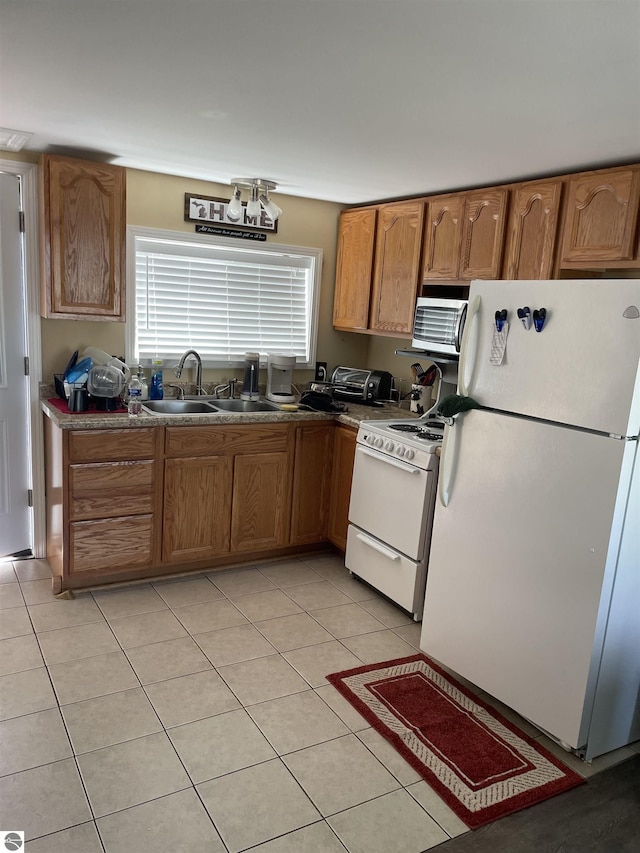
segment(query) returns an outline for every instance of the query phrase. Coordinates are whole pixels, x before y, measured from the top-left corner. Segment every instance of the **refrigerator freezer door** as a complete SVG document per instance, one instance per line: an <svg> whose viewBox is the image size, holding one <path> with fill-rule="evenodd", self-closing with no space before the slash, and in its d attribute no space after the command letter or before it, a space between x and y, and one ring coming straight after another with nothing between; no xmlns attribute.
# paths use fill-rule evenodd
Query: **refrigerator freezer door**
<svg viewBox="0 0 640 853"><path fill-rule="evenodd" d="M441 476L447 480L448 507L437 502L428 569L421 649L509 706L574 749L585 735L584 710L594 648L613 517L625 445L634 444L576 430L483 411L470 411L451 429L445 458L441 460Z"/></svg>
<svg viewBox="0 0 640 853"><path fill-rule="evenodd" d="M488 407L619 435L638 435L640 422L640 280L586 280L524 281L474 281L470 290L470 306L464 334L459 377L461 391ZM509 327L505 355L501 365L490 364L496 311L507 310ZM546 308L546 320L541 332L536 332L534 326L526 330L516 311L525 306L532 311ZM476 296L480 300L478 313L473 314Z"/></svg>

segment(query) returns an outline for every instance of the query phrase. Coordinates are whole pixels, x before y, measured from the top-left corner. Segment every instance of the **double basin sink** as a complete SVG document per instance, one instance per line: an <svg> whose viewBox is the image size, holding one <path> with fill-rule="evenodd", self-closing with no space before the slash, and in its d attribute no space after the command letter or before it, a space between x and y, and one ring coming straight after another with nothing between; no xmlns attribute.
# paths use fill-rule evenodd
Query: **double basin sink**
<svg viewBox="0 0 640 853"><path fill-rule="evenodd" d="M197 398L195 399L166 399L143 402L143 409L151 414L162 415L201 415L205 414L218 415L225 413L246 414L281 411L279 405L265 401L248 401L240 399L229 399Z"/></svg>

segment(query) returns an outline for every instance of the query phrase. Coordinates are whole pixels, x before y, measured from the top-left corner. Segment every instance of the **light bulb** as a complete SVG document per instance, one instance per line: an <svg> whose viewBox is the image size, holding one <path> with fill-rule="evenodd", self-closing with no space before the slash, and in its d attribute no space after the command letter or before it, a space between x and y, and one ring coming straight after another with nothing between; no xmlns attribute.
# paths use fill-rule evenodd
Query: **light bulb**
<svg viewBox="0 0 640 853"><path fill-rule="evenodd" d="M259 198L260 203L271 220L275 222L281 214L282 210L274 201L270 199L263 193Z"/></svg>
<svg viewBox="0 0 640 853"><path fill-rule="evenodd" d="M261 207L260 203L258 199L258 190L256 186L252 186L250 192L250 198L247 204L247 212L248 216L253 217L260 217Z"/></svg>
<svg viewBox="0 0 640 853"><path fill-rule="evenodd" d="M236 185L231 199L227 206L227 218L232 221L239 221L242 215L241 193L239 188Z"/></svg>

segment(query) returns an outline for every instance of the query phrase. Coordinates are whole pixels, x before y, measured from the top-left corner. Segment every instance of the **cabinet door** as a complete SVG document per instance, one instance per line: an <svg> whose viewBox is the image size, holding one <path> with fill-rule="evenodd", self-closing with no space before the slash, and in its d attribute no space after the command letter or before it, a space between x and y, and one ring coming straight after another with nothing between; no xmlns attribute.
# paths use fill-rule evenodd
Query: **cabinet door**
<svg viewBox="0 0 640 853"><path fill-rule="evenodd" d="M333 442L335 429L334 424L322 424L311 426L297 426L295 434L295 452L290 545L310 544L326 540L331 486L331 471Z"/></svg>
<svg viewBox="0 0 640 853"><path fill-rule="evenodd" d="M42 161L43 255L44 264L42 316L110 320L124 320L125 240L125 171L121 167L44 154Z"/></svg>
<svg viewBox="0 0 640 853"><path fill-rule="evenodd" d="M456 280L459 275L463 217L463 195L447 195L429 199L425 220L424 243L423 280Z"/></svg>
<svg viewBox="0 0 640 853"><path fill-rule="evenodd" d="M588 261L625 260L633 258L633 245L636 227L640 194L640 170L610 170L600 173L576 176L570 181L564 231L562 261L573 262Z"/></svg>
<svg viewBox="0 0 640 853"><path fill-rule="evenodd" d="M499 279L503 250L508 194L507 189L490 189L473 192L466 195L465 199L460 277L466 280L477 278L488 279Z"/></svg>
<svg viewBox="0 0 640 853"><path fill-rule="evenodd" d="M411 335L419 281L424 209L424 201L384 205L379 209L370 328L375 331L397 335Z"/></svg>
<svg viewBox="0 0 640 853"><path fill-rule="evenodd" d="M370 293L371 293L375 233L377 212L375 208L350 210L340 215L334 300L333 323L336 328L352 330L366 330L368 326Z"/></svg>
<svg viewBox="0 0 640 853"><path fill-rule="evenodd" d="M165 461L164 521L163 532L163 562L180 562L204 560L229 553L233 457L215 456L208 457L169 459Z"/></svg>
<svg viewBox="0 0 640 853"><path fill-rule="evenodd" d="M290 485L289 468L289 454L285 452L237 455L234 460L233 493L231 531L231 553L258 551L281 547L287 544L289 529Z"/></svg>
<svg viewBox="0 0 640 853"><path fill-rule="evenodd" d="M509 225L504 278L509 279L549 279L552 274L559 208L562 188L561 180L542 183L528 184L518 187L514 190Z"/></svg>
<svg viewBox="0 0 640 853"><path fill-rule="evenodd" d="M331 542L343 551L346 551L346 542L348 523L348 516L353 468L355 456L357 431L351 428L339 426L335 430L332 476L332 482L328 536Z"/></svg>

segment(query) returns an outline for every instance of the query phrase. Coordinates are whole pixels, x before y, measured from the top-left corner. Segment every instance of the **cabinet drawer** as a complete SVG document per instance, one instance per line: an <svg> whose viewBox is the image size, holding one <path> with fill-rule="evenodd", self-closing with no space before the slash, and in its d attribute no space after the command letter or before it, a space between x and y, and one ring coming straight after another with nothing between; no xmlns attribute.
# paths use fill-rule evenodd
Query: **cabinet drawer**
<svg viewBox="0 0 640 853"><path fill-rule="evenodd" d="M154 454L156 432L154 428L142 428L138 429L104 430L74 430L70 432L68 454L70 462L90 462L102 460L109 460L113 461L152 458Z"/></svg>
<svg viewBox="0 0 640 853"><path fill-rule="evenodd" d="M69 567L70 573L98 572L105 575L112 571L121 571L151 566L153 522L150 515L145 516L121 517L116 520L82 521L70 524L69 543L70 554Z"/></svg>
<svg viewBox="0 0 640 853"><path fill-rule="evenodd" d="M165 454L169 457L178 457L209 456L221 453L225 454L259 452L276 452L286 450L288 445L289 424L253 424L249 425L190 427L168 427L165 432Z"/></svg>
<svg viewBox="0 0 640 853"><path fill-rule="evenodd" d="M153 488L154 464L151 460L140 462L119 462L72 465L69 469L70 503L70 520L96 518L106 518L127 515L139 515L151 513L153 509Z"/></svg>

